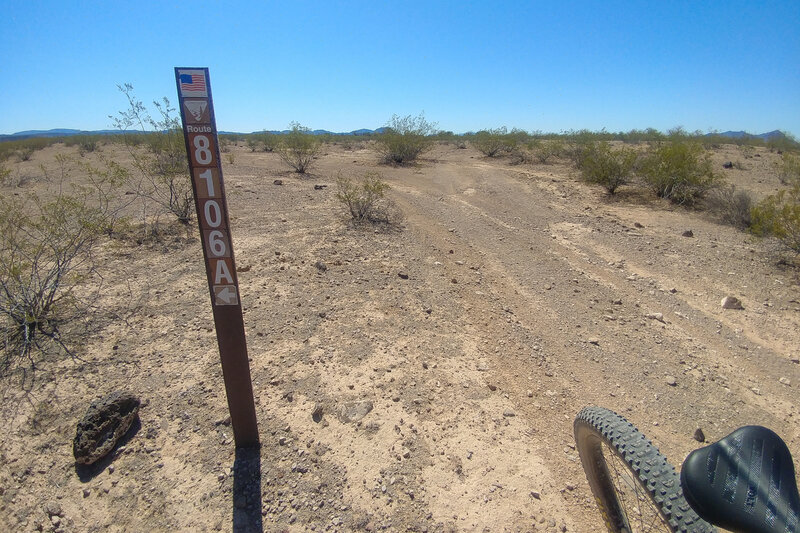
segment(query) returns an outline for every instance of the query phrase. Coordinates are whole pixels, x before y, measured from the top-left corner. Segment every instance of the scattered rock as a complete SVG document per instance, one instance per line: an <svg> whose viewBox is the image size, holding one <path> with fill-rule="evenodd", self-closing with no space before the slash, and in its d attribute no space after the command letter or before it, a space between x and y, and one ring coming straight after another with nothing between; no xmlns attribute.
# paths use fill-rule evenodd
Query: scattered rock
<svg viewBox="0 0 800 533"><path fill-rule="evenodd" d="M741 302L738 298L731 296L727 296L721 300L721 305L723 309L743 310L744 308Z"/></svg>
<svg viewBox="0 0 800 533"><path fill-rule="evenodd" d="M117 391L103 398L93 401L84 416L78 424L75 438L73 444L73 453L77 463L87 465L91 464L108 454L131 427L138 416L140 400L128 392Z"/></svg>
<svg viewBox="0 0 800 533"><path fill-rule="evenodd" d="M640 229L645 227L645 226L638 222L635 222L634 225L635 227Z"/></svg>
<svg viewBox="0 0 800 533"><path fill-rule="evenodd" d="M484 361L479 361L477 364L476 369L479 371L487 371L490 369L489 368L488 364Z"/></svg>
<svg viewBox="0 0 800 533"><path fill-rule="evenodd" d="M356 422L364 418L373 408L373 402L366 400L362 401L346 403L340 407L338 417L342 422L349 423Z"/></svg>
<svg viewBox="0 0 800 533"><path fill-rule="evenodd" d="M250 265L246 265L244 266L240 266L236 268L236 271L240 273L243 273L248 272L251 270L252 266Z"/></svg>
<svg viewBox="0 0 800 533"><path fill-rule="evenodd" d="M599 346L600 342L600 339L596 337L591 337L586 340L591 344Z"/></svg>
<svg viewBox="0 0 800 533"><path fill-rule="evenodd" d="M273 182L274 185L279 185L277 186L283 185L283 181L280 179L275 179Z"/></svg>
<svg viewBox="0 0 800 533"><path fill-rule="evenodd" d="M735 166L734 165L732 161L728 161L722 164L723 168L727 169L731 169Z"/></svg>
<svg viewBox="0 0 800 533"><path fill-rule="evenodd" d="M694 237L693 231L691 230L687 230L682 233L683 238L684 237L690 237L688 238Z"/></svg>
<svg viewBox="0 0 800 533"><path fill-rule="evenodd" d="M649 319L656 320L662 323L666 323L665 321L662 313L649 313L645 316Z"/></svg>
<svg viewBox="0 0 800 533"><path fill-rule="evenodd" d="M784 385L789 386L791 385L791 381L787 378L785 377L781 377L779 380L780 383Z"/></svg>
<svg viewBox="0 0 800 533"><path fill-rule="evenodd" d="M705 442L705 437L704 433L701 428L697 428L694 433L693 437L696 441L701 443Z"/></svg>
<svg viewBox="0 0 800 533"><path fill-rule="evenodd" d="M324 184L315 184L314 187L315 190L322 190L328 186Z"/></svg>
<svg viewBox="0 0 800 533"><path fill-rule="evenodd" d="M667 375L666 377L665 375L665 383L670 386L674 387L677 385L677 381L675 377L671 375Z"/></svg>
<svg viewBox="0 0 800 533"><path fill-rule="evenodd" d="M406 280L410 278L409 277L408 273L401 271L399 273L398 271L398 276L402 279Z"/></svg>
<svg viewBox="0 0 800 533"><path fill-rule="evenodd" d="M507 409L503 411L503 416L506 417L512 417L516 416L515 412L514 411L510 409Z"/></svg>
<svg viewBox="0 0 800 533"><path fill-rule="evenodd" d="M488 388L493 392L497 390L497 386L493 384L488 384Z"/></svg>
<svg viewBox="0 0 800 533"><path fill-rule="evenodd" d="M83 498L87 498L90 496L91 492L91 490L89 489L83 489L82 494Z"/></svg>
<svg viewBox="0 0 800 533"><path fill-rule="evenodd" d="M320 261L316 261L314 265L320 272L325 272L328 268L327 266L324 262Z"/></svg>
<svg viewBox="0 0 800 533"><path fill-rule="evenodd" d="M533 397L534 393L533 391L529 389L529 390L526 391L526 396L529 398Z"/></svg>
<svg viewBox="0 0 800 533"><path fill-rule="evenodd" d="M61 505L57 502L50 501L46 503L43 508L45 512L48 516L63 516L63 511Z"/></svg>
<svg viewBox="0 0 800 533"><path fill-rule="evenodd" d="M530 494L532 498L539 500L541 499L541 495L539 491L531 491Z"/></svg>
<svg viewBox="0 0 800 533"><path fill-rule="evenodd" d="M312 414L312 418L314 422L319 423L322 419L324 412L324 408L321 403L317 402L314 407Z"/></svg>

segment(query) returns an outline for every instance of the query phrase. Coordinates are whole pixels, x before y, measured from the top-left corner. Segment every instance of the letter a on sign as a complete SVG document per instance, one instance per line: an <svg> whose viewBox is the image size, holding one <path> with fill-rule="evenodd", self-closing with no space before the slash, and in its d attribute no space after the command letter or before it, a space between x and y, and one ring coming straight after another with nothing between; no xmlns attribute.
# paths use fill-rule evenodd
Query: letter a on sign
<svg viewBox="0 0 800 533"><path fill-rule="evenodd" d="M232 427L237 447L257 446L259 440L243 320L222 171L219 154L219 147L208 68L174 68L184 134L208 283Z"/></svg>

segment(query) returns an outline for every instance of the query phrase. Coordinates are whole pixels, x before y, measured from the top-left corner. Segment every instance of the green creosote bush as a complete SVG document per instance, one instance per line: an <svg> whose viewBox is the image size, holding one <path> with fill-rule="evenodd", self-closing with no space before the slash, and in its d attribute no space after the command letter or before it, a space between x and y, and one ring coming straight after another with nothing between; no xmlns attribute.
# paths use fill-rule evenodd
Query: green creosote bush
<svg viewBox="0 0 800 533"><path fill-rule="evenodd" d="M628 183L637 160L637 154L633 149L625 148L617 150L613 149L610 143L605 141L600 141L587 144L584 148L584 153L581 159L580 171L582 180L603 186L609 194L613 195L619 187Z"/></svg>
<svg viewBox="0 0 800 533"><path fill-rule="evenodd" d="M710 157L704 150L701 144L685 140L680 136L673 132L672 136L680 139L662 143L643 158L640 172L646 183L657 196L667 199L674 203L690 205L703 198L708 191L718 185L721 181L719 176L713 172Z"/></svg>
<svg viewBox="0 0 800 533"><path fill-rule="evenodd" d="M782 159L779 165L779 171L778 172L781 183L785 185L800 181L800 157L786 152L782 153Z"/></svg>
<svg viewBox="0 0 800 533"><path fill-rule="evenodd" d="M515 139L509 138L506 127L500 127L502 128L482 130L474 134L471 142L475 147L479 151L488 157L494 157L503 152L509 151L512 145L516 145Z"/></svg>
<svg viewBox="0 0 800 533"><path fill-rule="evenodd" d="M145 106L134 96L132 84L127 83L118 87L127 99L128 108L118 113L117 117L110 116L114 125L122 134L123 141L133 160L133 164L139 174L134 186L137 197L142 200L141 218L147 233L155 236L158 232L158 220L161 215L169 213L182 224L187 225L191 222L195 209L184 138L180 122L166 97L153 103L159 118L153 118Z"/></svg>
<svg viewBox="0 0 800 533"><path fill-rule="evenodd" d="M737 190L734 185L727 185L718 187L710 191L705 200L707 209L718 217L722 222L740 229L746 229L751 226L752 217L751 212L754 205L754 201L752 196L749 192L741 190Z"/></svg>
<svg viewBox="0 0 800 533"><path fill-rule="evenodd" d="M91 253L105 225L104 216L100 209L91 207L87 195L61 195L45 203L32 193L21 199L16 197L12 202L0 197L0 327L3 331L0 358L0 374L5 374L18 365L32 369L36 368L35 351L46 351L52 343L72 355L62 336L64 326L85 317L87 305L77 289L94 270Z"/></svg>
<svg viewBox="0 0 800 533"><path fill-rule="evenodd" d="M558 157L565 152L565 146L562 140L555 139L551 140L533 139L527 143L528 148L533 158L541 164L546 164L551 158Z"/></svg>
<svg viewBox="0 0 800 533"><path fill-rule="evenodd" d="M282 136L278 145L277 150L282 160L297 172L301 174L305 173L312 163L314 158L320 151L322 144L318 138L313 134L309 128L303 126L296 122L290 123L290 132Z"/></svg>
<svg viewBox="0 0 800 533"><path fill-rule="evenodd" d="M757 204L751 211L751 231L755 234L763 237L770 236L776 238L782 246L796 254L800 254L800 179L796 179L789 189L782 190L777 193L766 198Z"/></svg>
<svg viewBox="0 0 800 533"><path fill-rule="evenodd" d="M376 140L377 148L384 162L392 164L402 164L416 160L421 154L431 149L435 141L436 125L428 122L422 113L416 117L410 115L403 117L394 114L387 124L383 133L377 136Z"/></svg>
<svg viewBox="0 0 800 533"><path fill-rule="evenodd" d="M389 189L389 185L382 180L382 176L376 172L367 172L358 182L339 173L336 180L337 186L336 198L344 205L353 221L360 223L364 222L389 224L396 221L397 216L396 209L392 202L386 197L386 193Z"/></svg>

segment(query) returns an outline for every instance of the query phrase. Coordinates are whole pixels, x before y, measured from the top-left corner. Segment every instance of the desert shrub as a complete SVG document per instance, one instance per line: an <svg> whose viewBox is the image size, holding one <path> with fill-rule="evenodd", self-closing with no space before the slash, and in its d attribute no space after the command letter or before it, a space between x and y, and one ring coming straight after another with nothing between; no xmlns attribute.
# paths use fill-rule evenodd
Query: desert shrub
<svg viewBox="0 0 800 533"><path fill-rule="evenodd" d="M91 251L98 239L103 223L103 215L98 209L89 206L87 197L79 195L61 195L48 202L42 202L33 194L24 199L15 198L12 202L0 197L0 311L2 335L0 362L0 374L7 372L17 364L28 364L35 367L34 350L48 350L48 343L54 343L69 353L62 336L63 326L84 316L84 310L76 289L93 270Z"/></svg>
<svg viewBox="0 0 800 533"><path fill-rule="evenodd" d="M301 125L295 121L290 124L290 132L284 135L279 144L277 150L282 160L295 170L295 172L303 174L309 168L312 163L314 158L319 152L321 148L321 142L316 136L312 134L310 129Z"/></svg>
<svg viewBox="0 0 800 533"><path fill-rule="evenodd" d="M382 176L376 172L368 172L357 182L348 177L344 176L340 173L337 177L337 192L336 197L347 210L354 222L389 223L393 221L395 209L391 202L386 197L386 192L389 188L388 184L382 181Z"/></svg>
<svg viewBox="0 0 800 533"><path fill-rule="evenodd" d="M580 167L581 177L585 182L602 185L612 196L619 187L628 183L637 158L635 150L624 148L615 151L609 142L604 141L589 144L585 147Z"/></svg>
<svg viewBox="0 0 800 533"><path fill-rule="evenodd" d="M123 135L123 140L133 160L133 164L139 174L135 187L136 194L142 201L142 220L150 233L156 234L159 216L167 212L184 224L189 224L194 214L194 202L183 133L180 122L167 98L153 102L159 118L153 118L145 106L134 95L132 85L126 83L118 87L128 100L128 108L112 118L115 126ZM151 216L155 218L148 228L148 220Z"/></svg>
<svg viewBox="0 0 800 533"><path fill-rule="evenodd" d="M533 159L542 164L545 164L552 158L560 156L565 151L564 143L560 140L546 140L535 138L527 143L530 152Z"/></svg>
<svg viewBox="0 0 800 533"><path fill-rule="evenodd" d="M640 171L646 183L656 195L678 204L691 204L702 198L711 189L719 183L720 179L712 170L712 164L709 156L700 144L683 140L674 140L662 144L656 148L644 158ZM671 132L672 137L683 139L682 134Z"/></svg>
<svg viewBox="0 0 800 533"><path fill-rule="evenodd" d="M723 222L740 229L745 229L751 226L751 213L754 203L753 198L749 192L741 190L736 190L734 185L718 187L710 191L705 200L707 209L717 216Z"/></svg>
<svg viewBox="0 0 800 533"><path fill-rule="evenodd" d="M769 150L774 152L783 153L787 151L797 150L800 149L800 143L790 134L783 132L779 132L781 133L770 138L766 141L766 145Z"/></svg>
<svg viewBox="0 0 800 533"><path fill-rule="evenodd" d="M0 161L0 184L6 184L8 181L11 174L11 169L6 166L4 161Z"/></svg>
<svg viewBox="0 0 800 533"><path fill-rule="evenodd" d="M34 147L26 146L19 149L17 153L19 160L23 162L26 161L30 161L35 151Z"/></svg>
<svg viewBox="0 0 800 533"><path fill-rule="evenodd" d="M436 125L428 122L421 113L417 118L410 115L403 117L393 115L382 133L376 137L377 148L385 163L402 164L415 160L421 154L431 149L435 140Z"/></svg>
<svg viewBox="0 0 800 533"><path fill-rule="evenodd" d="M246 141L248 148L250 148L251 152L256 152L260 146L260 142L255 134L250 134L252 135L247 136Z"/></svg>
<svg viewBox="0 0 800 533"><path fill-rule="evenodd" d="M769 196L757 204L751 211L752 220L751 229L758 236L771 236L777 239L787 249L800 255L800 180L794 182L790 189L781 190L777 194Z"/></svg>
<svg viewBox="0 0 800 533"><path fill-rule="evenodd" d="M263 151L268 152L273 152L277 148L279 144L279 140L278 136L272 133L268 133L264 132L266 133L259 134L259 139L262 145Z"/></svg>
<svg viewBox="0 0 800 533"><path fill-rule="evenodd" d="M79 134L70 136L64 138L64 144L67 146L77 146L80 156L96 151L100 145L100 135Z"/></svg>
<svg viewBox="0 0 800 533"><path fill-rule="evenodd" d="M508 146L507 131L505 127L494 129L482 130L474 134L471 141L475 148L488 157L494 157L503 151L506 151Z"/></svg>
<svg viewBox="0 0 800 533"><path fill-rule="evenodd" d="M791 184L800 180L800 157L786 152L782 153L782 160L778 167L778 172L780 180L782 184Z"/></svg>

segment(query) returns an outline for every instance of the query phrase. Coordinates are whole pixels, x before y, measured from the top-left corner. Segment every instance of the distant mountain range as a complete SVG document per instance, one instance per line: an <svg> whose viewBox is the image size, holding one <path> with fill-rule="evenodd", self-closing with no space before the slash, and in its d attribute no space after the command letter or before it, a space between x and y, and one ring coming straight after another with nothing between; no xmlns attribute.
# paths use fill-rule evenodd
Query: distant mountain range
<svg viewBox="0 0 800 533"><path fill-rule="evenodd" d="M52 129L48 130L30 130L18 132L11 134L0 134L0 141L25 139L35 137L57 137L79 135L110 135L119 134L119 130L97 130L89 131L73 129ZM730 131L706 134L706 136L720 136L734 139L751 138L758 138L767 141L777 138L786 138L785 134L777 129L766 133L752 134L742 131ZM386 129L382 127L375 129L360 129L349 132L334 132L318 129L311 132L316 135L351 135L355 136L381 133ZM261 133L284 134L289 133L289 130L269 130L250 133ZM242 135L247 135L242 132L220 131L219 134Z"/></svg>
<svg viewBox="0 0 800 533"><path fill-rule="evenodd" d="M786 135L782 131L774 130L773 131L756 135L741 131L728 131L720 133L710 133L705 136L714 136L716 135L735 139L758 138L766 142L772 139L779 138L786 138Z"/></svg>
<svg viewBox="0 0 800 533"><path fill-rule="evenodd" d="M13 140L18 140L37 137L61 137L79 135L110 135L119 134L120 130L94 130L90 131L82 130L58 128L60 129L40 130L29 130L18 132L11 134L0 134L0 141ZM354 135L352 136L366 135L383 132L385 128L378 128L374 130L368 129L360 129L349 132L333 132L326 130L314 130L310 133L317 135ZM261 133L284 134L289 133L290 130L277 131L277 130L253 132L251 133ZM243 135L247 133L226 131L220 131L219 134Z"/></svg>

